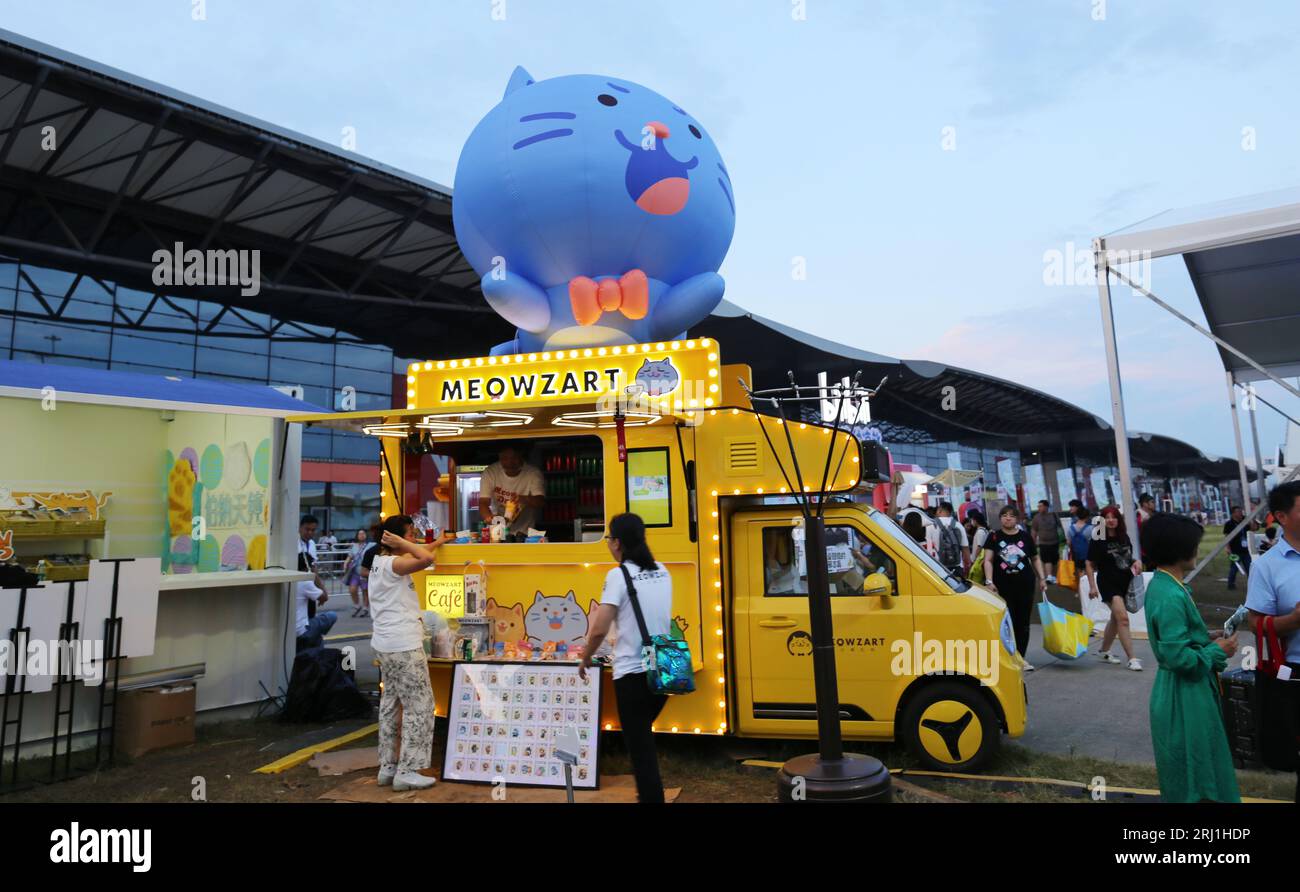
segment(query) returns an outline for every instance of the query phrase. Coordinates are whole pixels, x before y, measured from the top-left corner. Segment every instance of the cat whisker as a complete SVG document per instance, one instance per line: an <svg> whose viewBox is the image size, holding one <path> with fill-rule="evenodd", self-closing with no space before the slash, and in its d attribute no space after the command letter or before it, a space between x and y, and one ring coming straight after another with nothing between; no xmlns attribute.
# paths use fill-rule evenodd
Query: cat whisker
<svg viewBox="0 0 1300 892"><path fill-rule="evenodd" d="M557 119L566 120L571 120L577 117L575 113L569 112L557 111L555 112L546 112L529 114L519 118L519 123L526 123L531 121Z"/></svg>
<svg viewBox="0 0 1300 892"><path fill-rule="evenodd" d="M734 201L726 182L720 177L717 181L727 199L729 205L734 217L735 211Z"/></svg>

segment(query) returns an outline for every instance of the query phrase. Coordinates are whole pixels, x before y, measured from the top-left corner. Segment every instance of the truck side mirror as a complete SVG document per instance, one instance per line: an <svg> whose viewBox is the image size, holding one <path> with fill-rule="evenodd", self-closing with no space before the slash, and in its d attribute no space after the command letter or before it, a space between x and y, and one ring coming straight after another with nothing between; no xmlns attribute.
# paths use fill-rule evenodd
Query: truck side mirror
<svg viewBox="0 0 1300 892"><path fill-rule="evenodd" d="M869 575L866 579L864 585L864 594L870 595L893 596L895 593L893 585L889 578L885 573L877 571Z"/></svg>

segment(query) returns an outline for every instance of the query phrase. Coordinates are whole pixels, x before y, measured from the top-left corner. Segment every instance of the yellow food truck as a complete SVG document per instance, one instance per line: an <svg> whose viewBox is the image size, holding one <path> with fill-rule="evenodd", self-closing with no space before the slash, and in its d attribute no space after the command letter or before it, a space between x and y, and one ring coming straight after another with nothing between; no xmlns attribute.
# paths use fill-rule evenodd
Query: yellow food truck
<svg viewBox="0 0 1300 892"><path fill-rule="evenodd" d="M688 641L696 669L696 692L670 698L654 729L661 733L813 739L816 717L802 520L780 465L790 466L789 442L803 467L821 470L831 449L826 538L843 734L848 740L902 740L930 766L961 770L977 767L996 749L1003 733L1017 738L1026 726L1026 695L1007 608L997 595L953 577L890 518L852 497L866 491L862 445L851 435L817 423L790 420L788 441L779 418L755 412L738 381L751 378L746 365L722 365L717 341L700 339L413 363L408 369L406 409L297 417L293 421L365 432L377 439L384 516L444 503L449 529L471 534L439 549L439 563L414 580L428 607L454 619L463 611L467 573L484 601L494 640L581 647L607 572L614 567L603 539L607 519L629 510L645 519L650 547L673 576L673 630ZM545 482L542 504L530 506L528 529L491 543L476 528L480 484L506 447ZM448 701L453 659L429 659L440 716ZM606 672L601 727L618 728L612 686Z"/></svg>

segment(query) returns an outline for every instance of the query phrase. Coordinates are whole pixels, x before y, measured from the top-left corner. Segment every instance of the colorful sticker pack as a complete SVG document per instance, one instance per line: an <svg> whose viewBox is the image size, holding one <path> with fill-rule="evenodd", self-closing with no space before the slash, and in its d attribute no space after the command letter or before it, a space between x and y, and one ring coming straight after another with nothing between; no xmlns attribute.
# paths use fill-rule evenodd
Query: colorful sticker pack
<svg viewBox="0 0 1300 892"><path fill-rule="evenodd" d="M449 713L449 733L443 775L445 779L526 785L565 786L564 769L553 748L559 734L572 725L579 737L579 762L573 768L574 788L596 788L600 684L598 672L590 671L586 679L580 678L576 664L482 664L457 664Z"/></svg>

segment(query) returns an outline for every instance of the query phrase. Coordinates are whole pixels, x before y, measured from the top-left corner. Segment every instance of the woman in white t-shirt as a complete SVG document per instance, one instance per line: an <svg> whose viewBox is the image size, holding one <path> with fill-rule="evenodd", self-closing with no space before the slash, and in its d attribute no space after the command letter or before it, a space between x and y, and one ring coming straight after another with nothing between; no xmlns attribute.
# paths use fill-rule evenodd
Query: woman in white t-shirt
<svg viewBox="0 0 1300 892"><path fill-rule="evenodd" d="M607 574L599 605L592 620L580 670L584 678L586 669L591 666L591 655L600 647L616 620L619 632L614 648L613 677L620 724L635 776L639 801L643 803L663 803L664 797L652 727L668 698L650 692L642 659L643 639L628 590L630 580L645 623L647 636L666 635L671 633L672 583L668 570L655 560L647 544L644 523L638 515L626 512L610 520L607 546L618 565Z"/></svg>
<svg viewBox="0 0 1300 892"><path fill-rule="evenodd" d="M373 625L372 648L379 662L383 682L379 713L379 786L392 785L398 792L432 787L436 779L419 772L430 767L434 725L434 701L423 645L424 631L419 601L410 576L435 563L435 551L445 538L429 548L414 541L415 529L410 516L398 515L386 519L367 580ZM396 754L399 703L402 713L400 731L401 749L400 760Z"/></svg>

